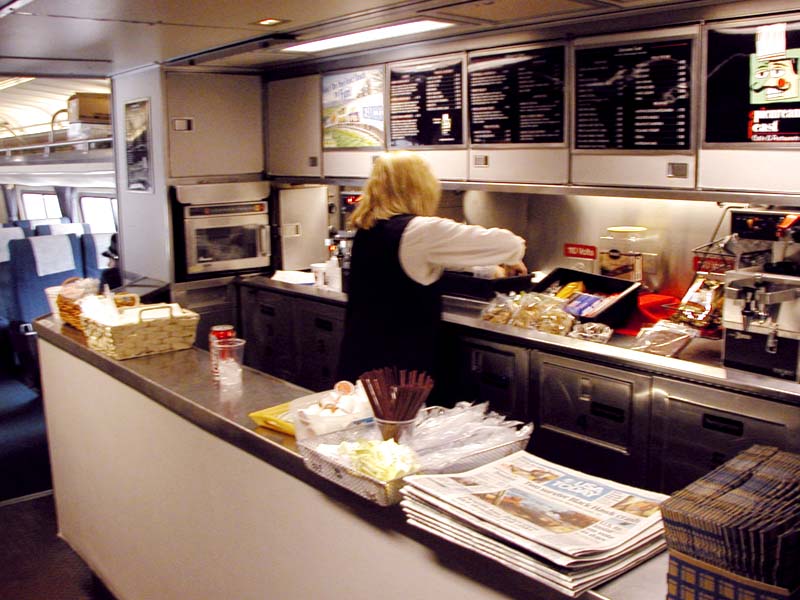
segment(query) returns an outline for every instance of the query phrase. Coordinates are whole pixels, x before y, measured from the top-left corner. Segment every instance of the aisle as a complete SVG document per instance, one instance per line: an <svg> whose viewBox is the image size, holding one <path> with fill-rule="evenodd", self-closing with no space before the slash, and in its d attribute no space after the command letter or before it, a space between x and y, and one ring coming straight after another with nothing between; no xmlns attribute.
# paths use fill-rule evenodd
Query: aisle
<svg viewBox="0 0 800 600"><path fill-rule="evenodd" d="M53 496L49 491L45 493L0 503L0 579L0 598L19 600L115 600L112 596L92 573L86 565L57 534L57 528Z"/></svg>

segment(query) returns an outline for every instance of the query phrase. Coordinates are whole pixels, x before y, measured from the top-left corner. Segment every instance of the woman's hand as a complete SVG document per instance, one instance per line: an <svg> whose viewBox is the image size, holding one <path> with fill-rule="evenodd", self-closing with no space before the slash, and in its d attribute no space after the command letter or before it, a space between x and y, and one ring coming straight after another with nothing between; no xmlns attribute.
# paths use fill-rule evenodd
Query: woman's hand
<svg viewBox="0 0 800 600"><path fill-rule="evenodd" d="M528 272L526 265L522 261L512 264L502 264L501 266L505 272L505 276L508 277L523 275L527 274Z"/></svg>

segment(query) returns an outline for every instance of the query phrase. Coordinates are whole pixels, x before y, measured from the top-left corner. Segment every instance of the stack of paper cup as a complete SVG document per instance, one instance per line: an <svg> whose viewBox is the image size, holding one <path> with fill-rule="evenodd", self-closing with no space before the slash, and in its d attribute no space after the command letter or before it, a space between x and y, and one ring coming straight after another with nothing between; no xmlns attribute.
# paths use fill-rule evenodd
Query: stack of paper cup
<svg viewBox="0 0 800 600"><path fill-rule="evenodd" d="M61 290L62 286L58 285L45 288L45 291L52 316L53 319L60 321L60 316L57 304L57 298Z"/></svg>

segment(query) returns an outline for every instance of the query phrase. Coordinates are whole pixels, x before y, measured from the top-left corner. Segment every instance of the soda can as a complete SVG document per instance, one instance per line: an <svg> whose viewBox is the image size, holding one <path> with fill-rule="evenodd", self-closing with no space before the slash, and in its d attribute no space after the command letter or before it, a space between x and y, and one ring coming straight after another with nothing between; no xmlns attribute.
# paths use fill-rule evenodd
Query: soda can
<svg viewBox="0 0 800 600"><path fill-rule="evenodd" d="M209 346L211 369L213 379L218 380L219 378L219 358L214 348L213 343L216 340L232 338L236 337L236 332L234 326L229 324L219 324L211 327L209 331Z"/></svg>

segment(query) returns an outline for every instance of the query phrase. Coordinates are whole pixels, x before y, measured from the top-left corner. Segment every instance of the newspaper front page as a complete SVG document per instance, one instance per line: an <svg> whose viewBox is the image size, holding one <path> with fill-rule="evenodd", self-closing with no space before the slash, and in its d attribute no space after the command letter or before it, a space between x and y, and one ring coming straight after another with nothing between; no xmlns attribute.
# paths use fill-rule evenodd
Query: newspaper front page
<svg viewBox="0 0 800 600"><path fill-rule="evenodd" d="M522 451L465 473L441 475L419 475L407 477L401 504L411 524L489 557L572 596L601 583L662 551L665 547L659 504L669 497L580 473Z"/></svg>

